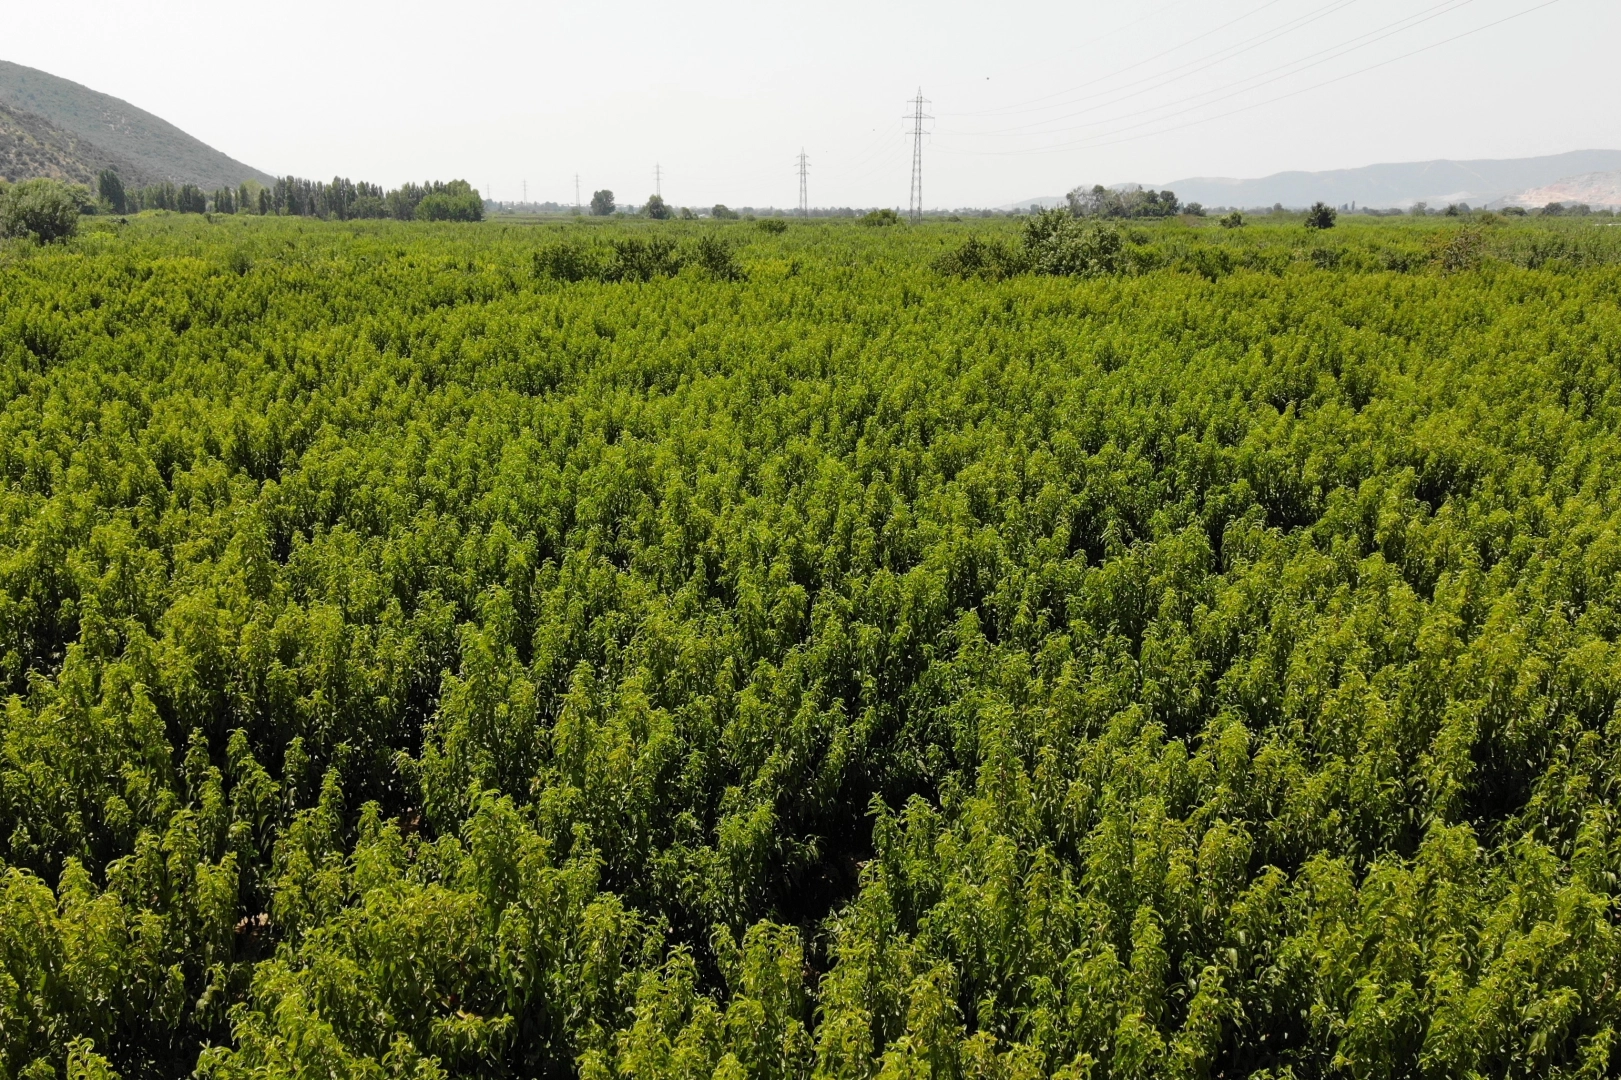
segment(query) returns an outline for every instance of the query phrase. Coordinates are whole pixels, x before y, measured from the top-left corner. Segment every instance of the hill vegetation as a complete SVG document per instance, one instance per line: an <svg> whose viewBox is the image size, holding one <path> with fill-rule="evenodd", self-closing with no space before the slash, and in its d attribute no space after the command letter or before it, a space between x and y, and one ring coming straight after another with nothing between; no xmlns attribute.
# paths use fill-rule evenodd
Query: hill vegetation
<svg viewBox="0 0 1621 1080"><path fill-rule="evenodd" d="M0 1075L7 1077L690 1078L1604 1077L1621 1067L1621 814L1621 370L1621 237L1574 219L1259 220L891 225L585 222L553 227L149 214L87 221L65 245L0 247ZM966 267L971 243L1012 260Z"/></svg>
<svg viewBox="0 0 1621 1080"><path fill-rule="evenodd" d="M36 115L0 103L0 179L15 181L44 177L92 187L103 170L114 170L134 184L144 185L157 179L130 160L88 142Z"/></svg>
<svg viewBox="0 0 1621 1080"><path fill-rule="evenodd" d="M231 158L162 119L117 98L39 70L0 60L0 105L35 116L72 137L73 160L94 167L87 170L90 176L109 166L118 165L128 187L164 181L178 185L191 184L207 191L252 180L267 185L273 177ZM86 183L83 167L76 174L61 165L58 170L33 173ZM16 120L0 119L0 138L13 140ZM52 155L37 151L34 159L50 167ZM8 179L24 179L7 171ZM53 146L63 140L56 135Z"/></svg>

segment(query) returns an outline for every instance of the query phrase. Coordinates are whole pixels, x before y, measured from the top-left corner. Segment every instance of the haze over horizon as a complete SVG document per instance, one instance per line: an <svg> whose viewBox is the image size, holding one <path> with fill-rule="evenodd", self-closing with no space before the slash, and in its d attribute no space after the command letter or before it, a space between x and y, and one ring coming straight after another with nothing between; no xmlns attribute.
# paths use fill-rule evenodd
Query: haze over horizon
<svg viewBox="0 0 1621 1080"><path fill-rule="evenodd" d="M1596 0L1442 0L1417 6L1392 0L1177 0L1133 5L1039 1L1015 19L986 19L970 4L826 5L815 14L718 2L678 10L637 0L604 17L597 9L498 2L451 22L442 7L406 0L381 19L369 11L333 6L315 32L256 10L182 2L153 13L99 0L67 8L4 2L3 58L74 80L155 113L229 155L271 172L383 182L462 176L498 199L573 200L576 171L583 196L607 186L625 203L645 200L660 164L665 198L679 204L793 205L797 193L792 159L802 146L811 158L810 203L819 206L905 205L910 157L904 102L920 85L935 118L925 153L924 203L932 207L997 205L1038 191L1055 194L1081 183L1166 182L1185 176L1254 176L1401 161L1519 157L1621 145L1621 117L1609 108L1605 48L1621 29L1621 6Z"/></svg>

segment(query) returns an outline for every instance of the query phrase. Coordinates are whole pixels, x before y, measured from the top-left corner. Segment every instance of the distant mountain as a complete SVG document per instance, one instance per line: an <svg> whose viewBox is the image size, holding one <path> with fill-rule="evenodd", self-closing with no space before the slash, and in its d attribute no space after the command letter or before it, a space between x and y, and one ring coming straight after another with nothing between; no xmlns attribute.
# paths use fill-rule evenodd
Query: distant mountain
<svg viewBox="0 0 1621 1080"><path fill-rule="evenodd" d="M1621 170L1621 150L1586 150L1533 158L1379 164L1352 169L1318 172L1290 171L1256 179L1197 177L1140 186L1173 190L1183 202L1199 202L1208 207L1269 207L1279 203L1289 208L1303 208L1319 200L1334 205L1355 203L1358 207L1407 208L1420 201L1441 205L1464 201L1476 206L1501 202L1529 189L1538 189L1583 175ZM1000 209L1024 209L1033 204L1048 206L1063 203L1063 197L1045 196L1008 204ZM1603 204L1570 196L1563 201L1590 201L1593 206Z"/></svg>
<svg viewBox="0 0 1621 1080"><path fill-rule="evenodd" d="M1038 206L1045 209L1066 205L1066 196L1036 196L1006 204L995 208L1004 211L1026 211L1032 206Z"/></svg>
<svg viewBox="0 0 1621 1080"><path fill-rule="evenodd" d="M1419 200L1436 204L1467 202L1478 205L1503 199L1511 194L1581 174L1621 169L1621 150L1586 150L1534 158L1377 164L1359 168L1318 172L1285 172L1258 179L1193 177L1153 186L1173 189L1183 201L1199 201L1208 206L1259 207L1281 203L1287 207L1305 207L1317 201L1373 207L1409 207Z"/></svg>
<svg viewBox="0 0 1621 1080"><path fill-rule="evenodd" d="M0 103L19 113L27 113L72 137L77 158L124 162L135 171L137 184L160 180L195 184L206 189L235 185L250 179L269 184L272 176L223 154L169 123L126 102L45 72L0 60ZM49 161L52 153L42 149L18 151L30 160ZM127 186L131 181L120 165ZM17 146L27 141L18 134Z"/></svg>
<svg viewBox="0 0 1621 1080"><path fill-rule="evenodd" d="M1603 171L1565 178L1544 186L1525 190L1504 198L1498 205L1515 205L1525 207L1541 207L1555 202L1568 204L1581 203L1594 208L1604 207L1608 208L1621 206L1621 171Z"/></svg>
<svg viewBox="0 0 1621 1080"><path fill-rule="evenodd" d="M0 178L13 181L37 177L49 177L68 182L93 185L96 175L103 169L115 167L126 184L140 187L158 179L128 159L104 150L56 126L39 116L0 104Z"/></svg>

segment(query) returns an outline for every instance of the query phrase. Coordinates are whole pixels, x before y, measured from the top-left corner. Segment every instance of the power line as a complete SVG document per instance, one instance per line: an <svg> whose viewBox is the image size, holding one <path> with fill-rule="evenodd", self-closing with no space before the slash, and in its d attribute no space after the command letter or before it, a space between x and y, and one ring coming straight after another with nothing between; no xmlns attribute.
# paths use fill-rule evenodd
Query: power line
<svg viewBox="0 0 1621 1080"><path fill-rule="evenodd" d="M922 194L922 148L924 131L924 121L934 118L924 113L924 106L930 103L921 96L921 87L912 103L913 109L910 119L913 125L911 133L914 140L912 170L909 203L910 218L915 223L920 223L923 209Z"/></svg>
<svg viewBox="0 0 1621 1080"><path fill-rule="evenodd" d="M1111 79L1213 36L1222 31L1276 4L1280 0L1267 0L1259 6L1215 27L1197 34L1179 43L1109 74L1099 76L1068 89L1045 94L1029 100L976 113L969 113L960 115L987 115L1025 109L1056 97L1064 97L1076 91Z"/></svg>
<svg viewBox="0 0 1621 1080"><path fill-rule="evenodd" d="M1030 129L1057 123L1116 105L1183 80L1190 76L1217 66L1340 11L1360 0L1330 0L1330 2L1301 16L1249 38L1184 62L1169 69L1116 86L1040 107L1036 112L1061 108L1100 98L1112 99L1068 113L999 129L993 129L965 134L1005 137L1020 137ZM1445 0L1441 6L1460 6L1475 0ZM1195 93L1189 100L1204 95ZM1047 132L1033 131L1029 134L1043 134Z"/></svg>
<svg viewBox="0 0 1621 1080"><path fill-rule="evenodd" d="M799 213L801 217L808 217L808 198L807 173L809 166L808 158L803 148L797 158L797 163L799 183Z"/></svg>
<svg viewBox="0 0 1621 1080"><path fill-rule="evenodd" d="M1318 66L1328 61L1361 49L1471 4L1477 0L1444 0L1432 7L1383 25L1347 40L1266 70L1170 101L1106 118L1098 123L1114 123L1203 101L1202 105L1213 104ZM1091 107L1070 114L1006 129L963 133L975 137L1025 137L1062 133L1063 129L1044 131L1027 130L1039 124L1049 124L1080 116L1140 95L1147 90L1127 94L1101 106ZM1159 123L1167 117L1143 121L1143 124ZM1117 132L1104 132L1100 137Z"/></svg>
<svg viewBox="0 0 1621 1080"><path fill-rule="evenodd" d="M1061 153L1080 148L1113 145L1168 133L1231 116L1332 85L1443 46L1556 4L1562 0L1544 0L1525 9L1421 47L1317 83L1219 113L1152 130L1138 130L1162 123L1169 117L1161 117L1097 135L1043 148L1014 151L965 151L942 148L942 152L986 156L1004 156ZM1320 65L1323 60L1245 88L1252 89ZM1333 59L1353 49L1345 49L1326 59ZM1400 31L1392 30L1376 41Z"/></svg>

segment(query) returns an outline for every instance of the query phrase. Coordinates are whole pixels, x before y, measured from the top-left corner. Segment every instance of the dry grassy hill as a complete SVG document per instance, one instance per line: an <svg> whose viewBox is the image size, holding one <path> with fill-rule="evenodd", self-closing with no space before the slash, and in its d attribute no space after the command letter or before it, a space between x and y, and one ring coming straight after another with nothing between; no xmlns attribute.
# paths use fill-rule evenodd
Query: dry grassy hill
<svg viewBox="0 0 1621 1080"><path fill-rule="evenodd" d="M195 184L206 189L236 185L250 178L266 184L274 178L215 149L160 118L119 99L46 72L0 60L0 104L9 107L6 121L0 121L6 146L15 148L15 161L38 170L30 175L59 175L65 178L84 179L69 163L99 161L118 163L126 183L147 183L159 180ZM33 122L17 120L18 114L32 114Z"/></svg>
<svg viewBox="0 0 1621 1080"><path fill-rule="evenodd" d="M93 186L97 174L103 169L115 168L128 186L141 186L160 179L123 155L115 154L78 137L37 115L0 104L0 178L13 181L42 176Z"/></svg>

